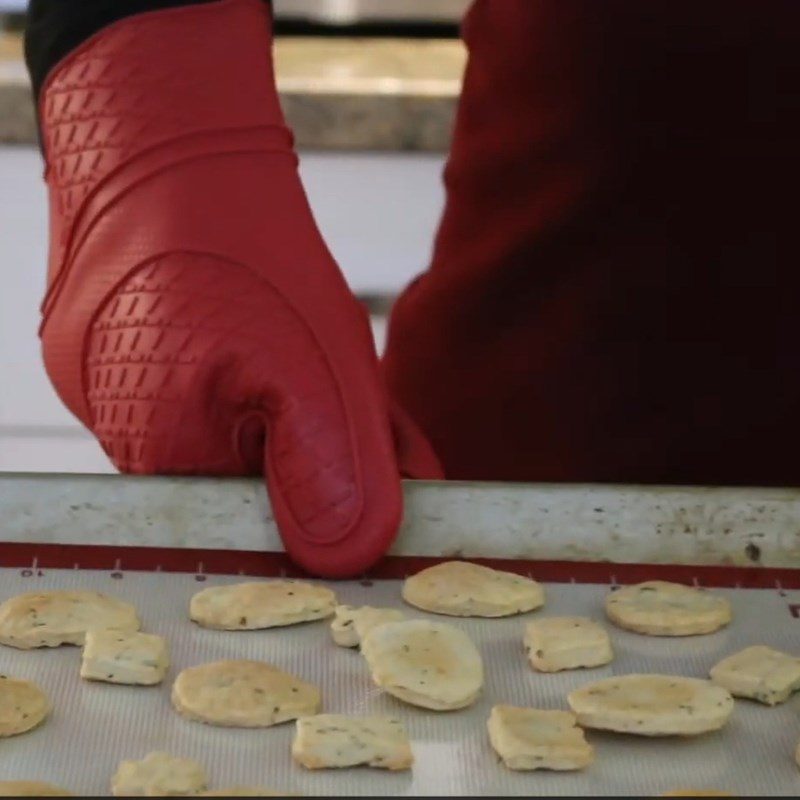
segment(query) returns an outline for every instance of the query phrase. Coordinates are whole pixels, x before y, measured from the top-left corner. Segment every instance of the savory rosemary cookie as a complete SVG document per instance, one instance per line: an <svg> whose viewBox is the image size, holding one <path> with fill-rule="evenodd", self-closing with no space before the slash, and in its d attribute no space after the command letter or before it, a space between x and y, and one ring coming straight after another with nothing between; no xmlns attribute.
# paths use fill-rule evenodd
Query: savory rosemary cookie
<svg viewBox="0 0 800 800"><path fill-rule="evenodd" d="M565 711L522 708L505 705L493 706L487 725L491 744L508 768L516 770L529 770L544 769L564 771L581 769L593 762L594 750L587 741L573 714Z"/></svg>
<svg viewBox="0 0 800 800"><path fill-rule="evenodd" d="M359 647L362 638L369 630L377 625L387 622L399 621L405 618L404 613L396 609L365 606L357 607L345 605L338 605L335 609L335 617L331 625L332 638L337 645L344 647Z"/></svg>
<svg viewBox="0 0 800 800"><path fill-rule="evenodd" d="M38 781L0 781L0 797L14 797L31 796L35 797L54 796L71 796L71 793L52 784Z"/></svg>
<svg viewBox="0 0 800 800"><path fill-rule="evenodd" d="M117 796L145 796L192 795L206 788L208 780L205 770L199 763L190 759L175 757L163 752L152 752L140 761L130 760L121 762L111 781L112 795Z"/></svg>
<svg viewBox="0 0 800 800"><path fill-rule="evenodd" d="M266 727L315 713L320 709L320 694L317 688L264 662L244 661L220 661L187 668L178 675L172 688L172 704L180 714L189 719L214 725L234 727Z"/></svg>
<svg viewBox="0 0 800 800"><path fill-rule="evenodd" d="M302 582L277 580L261 582L252 582L206 588L194 595L190 603L190 618L204 627L225 630L252 630L291 625L330 617L334 612L336 601L334 593L326 587Z"/></svg>
<svg viewBox="0 0 800 800"><path fill-rule="evenodd" d="M139 630L140 624L135 608L124 602L93 591L47 591L18 595L0 604L0 643L22 649L58 646L64 644L83 645L87 629L100 629Z"/></svg>
<svg viewBox="0 0 800 800"><path fill-rule="evenodd" d="M735 703L727 690L704 680L667 675L647 674L632 674L597 681L575 690L568 695L568 702L581 726L647 736L695 735L722 728L727 721Z"/></svg>
<svg viewBox="0 0 800 800"><path fill-rule="evenodd" d="M0 738L14 736L28 731L39 725L47 716L51 709L50 702L42 690L35 684L28 681L15 679L0 675Z"/></svg>
<svg viewBox="0 0 800 800"><path fill-rule="evenodd" d="M405 580L402 591L403 600L418 608L435 613L456 616L501 617L526 612L541 607L544 603L544 591L542 586L529 578L512 573L496 570L469 562L453 561L439 564L423 570Z"/></svg>
<svg viewBox="0 0 800 800"><path fill-rule="evenodd" d="M664 581L650 581L641 584L624 587L607 595L605 602L606 611L610 620L622 628L642 634L658 636L686 636L712 633L731 622L731 610L729 602L725 598L702 589Z"/></svg>
<svg viewBox="0 0 800 800"><path fill-rule="evenodd" d="M800 660L782 652L765 646L750 646L722 660L711 669L710 676L714 683L725 688L734 696L752 699L768 705L774 705L786 701L793 692L800 688Z"/></svg>
<svg viewBox="0 0 800 800"><path fill-rule="evenodd" d="M352 717L334 714L323 714L298 719L296 725L296 733L292 746L292 755L297 762L310 769L351 767L364 765L391 770L408 770L414 761L407 734L399 720L385 717Z"/></svg>
<svg viewBox="0 0 800 800"><path fill-rule="evenodd" d="M466 633L453 625L423 620L405 620L380 625L371 629L362 640L361 651L367 662L374 682L390 694L408 703L435 710L450 710L465 707L474 702L480 693L484 679L482 659L477 649Z"/></svg>
<svg viewBox="0 0 800 800"><path fill-rule="evenodd" d="M571 669L597 667L608 663L614 658L608 634L602 626L588 618L578 617L545 617L530 622L525 626L524 645L530 662L534 669L543 672L552 672Z"/></svg>
<svg viewBox="0 0 800 800"><path fill-rule="evenodd" d="M120 684L151 685L161 683L169 666L169 658L166 641L161 636L136 632L105 630L91 630L86 633L80 675L86 679Z"/></svg>

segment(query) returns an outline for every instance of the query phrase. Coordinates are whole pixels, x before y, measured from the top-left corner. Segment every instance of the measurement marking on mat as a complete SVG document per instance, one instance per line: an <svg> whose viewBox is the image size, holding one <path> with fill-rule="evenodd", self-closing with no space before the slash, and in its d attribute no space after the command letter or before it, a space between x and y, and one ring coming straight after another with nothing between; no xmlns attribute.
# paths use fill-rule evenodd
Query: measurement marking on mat
<svg viewBox="0 0 800 800"><path fill-rule="evenodd" d="M784 597L786 596L786 593L782 586L781 581L776 579L775 584L775 586L778 592L779 596Z"/></svg>
<svg viewBox="0 0 800 800"><path fill-rule="evenodd" d="M32 561L32 565L31 568L22 569L20 573L21 577L32 577L37 570L38 564L38 560L35 556ZM44 572L38 571L38 576L43 576Z"/></svg>

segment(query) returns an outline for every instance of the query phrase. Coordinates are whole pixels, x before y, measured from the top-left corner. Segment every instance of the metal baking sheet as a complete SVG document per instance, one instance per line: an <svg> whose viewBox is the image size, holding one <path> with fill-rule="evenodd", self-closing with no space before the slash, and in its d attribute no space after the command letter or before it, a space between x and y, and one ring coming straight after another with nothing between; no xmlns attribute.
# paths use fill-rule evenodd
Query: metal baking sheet
<svg viewBox="0 0 800 800"><path fill-rule="evenodd" d="M581 773L511 772L501 765L488 744L485 722L495 702L564 709L566 692L592 679L633 672L659 672L704 677L716 660L749 644L762 643L800 654L800 593L780 590L719 590L733 602L734 622L728 629L709 636L664 640L611 629L616 658L609 667L549 675L536 674L528 668L521 645L523 623L535 614L499 620L449 619L472 635L485 659L486 683L482 698L470 709L440 714L410 707L380 692L372 684L359 653L334 646L326 622L258 632L225 633L200 629L187 619L189 596L207 586L237 581L236 577L159 573L0 569L0 599L38 589L87 588L109 593L136 604L147 630L168 637L174 666L162 687L128 687L84 682L78 677L80 650L72 647L26 651L0 648L0 673L36 680L49 694L55 706L51 717L38 730L0 742L0 780L23 779L52 781L78 794L105 795L119 760L142 757L152 750L164 750L204 762L215 789L234 784L256 784L306 795L651 795L682 787L726 790L737 795L798 795L800 773L792 758L800 733L800 696L774 709L739 700L729 725L723 731L692 739L652 739L588 732L596 751L596 763ZM309 772L294 764L290 756L293 723L259 731L215 728L184 720L171 710L169 695L172 678L183 667L224 658L263 659L321 686L325 712L393 714L405 720L416 759L411 772L392 774L366 768ZM605 585L549 584L546 608L536 614L581 614L601 619ZM332 583L342 603L403 606L397 581Z"/></svg>
<svg viewBox="0 0 800 800"><path fill-rule="evenodd" d="M487 558L659 564L717 565L800 569L800 489L733 487L687 487L404 481L404 521L390 552L395 556ZM0 473L0 540L10 542L111 546L213 549L231 551L278 552L284 550L261 479L111 475L60 475Z"/></svg>

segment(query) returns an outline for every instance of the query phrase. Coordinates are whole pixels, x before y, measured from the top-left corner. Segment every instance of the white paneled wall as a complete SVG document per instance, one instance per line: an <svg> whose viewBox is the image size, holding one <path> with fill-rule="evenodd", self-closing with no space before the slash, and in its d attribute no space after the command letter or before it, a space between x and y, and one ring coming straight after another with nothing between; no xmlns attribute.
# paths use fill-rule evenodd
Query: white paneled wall
<svg viewBox="0 0 800 800"><path fill-rule="evenodd" d="M41 159L34 148L0 148L0 471L109 471L109 466L96 443L65 410L51 388L42 368L37 333L40 303L44 287L46 255L46 198L41 178ZM310 201L327 242L357 294L396 294L411 277L425 267L442 204L441 173L443 157L417 154L355 154L317 153L302 155L301 170ZM384 321L376 318L374 328L379 347L383 341Z"/></svg>

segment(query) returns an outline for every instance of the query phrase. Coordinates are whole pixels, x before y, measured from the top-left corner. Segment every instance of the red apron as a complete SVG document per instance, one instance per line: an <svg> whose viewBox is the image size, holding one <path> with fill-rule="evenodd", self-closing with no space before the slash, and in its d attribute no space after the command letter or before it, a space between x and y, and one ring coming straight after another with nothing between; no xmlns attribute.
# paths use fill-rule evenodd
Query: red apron
<svg viewBox="0 0 800 800"><path fill-rule="evenodd" d="M470 56L445 178L448 197L429 270L407 289L393 310L384 369L395 396L427 432L450 478L478 479L726 484L800 484L800 328L797 250L798 125L796 75L800 73L800 3L789 0L694 2L619 0L477 0L464 25Z"/></svg>

